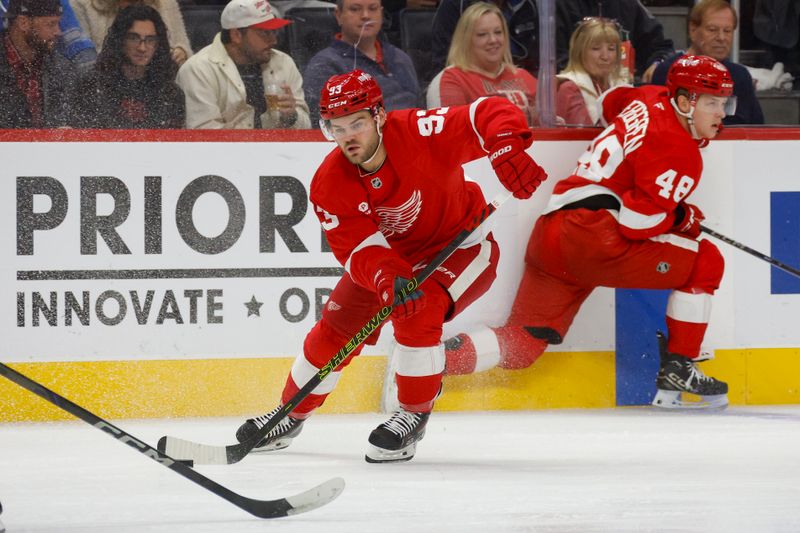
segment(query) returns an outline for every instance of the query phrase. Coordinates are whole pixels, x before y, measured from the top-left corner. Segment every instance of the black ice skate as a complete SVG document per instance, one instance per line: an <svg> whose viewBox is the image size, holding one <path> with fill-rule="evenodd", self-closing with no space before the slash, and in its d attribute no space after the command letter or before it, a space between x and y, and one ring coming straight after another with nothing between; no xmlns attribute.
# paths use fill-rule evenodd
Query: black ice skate
<svg viewBox="0 0 800 533"><path fill-rule="evenodd" d="M728 404L728 387L727 383L705 375L696 365L696 361L681 355L667 352L667 339L662 332L657 332L660 355L660 368L656 380L657 392L652 404L658 407L674 409L724 409ZM701 397L699 401L691 401L682 397L685 392Z"/></svg>
<svg viewBox="0 0 800 533"><path fill-rule="evenodd" d="M258 453L279 450L288 447L294 438L301 432L303 421L293 418L290 416L286 416L254 447L251 453ZM259 429L265 426L273 416L281 410L283 406L278 406L272 412L245 421L236 432L236 437L239 442L243 442L247 440L257 433Z"/></svg>
<svg viewBox="0 0 800 533"><path fill-rule="evenodd" d="M368 439L370 445L365 456L366 461L372 463L394 462L407 461L413 458L416 450L416 443L424 437L425 429L430 413L412 413L400 408L386 421L373 430Z"/></svg>

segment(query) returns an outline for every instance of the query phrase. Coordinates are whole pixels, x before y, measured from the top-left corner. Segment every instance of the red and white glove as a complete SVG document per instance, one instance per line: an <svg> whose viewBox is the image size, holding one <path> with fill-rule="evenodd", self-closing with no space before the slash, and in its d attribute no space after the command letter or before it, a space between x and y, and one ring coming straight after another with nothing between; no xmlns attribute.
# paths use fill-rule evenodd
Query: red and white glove
<svg viewBox="0 0 800 533"><path fill-rule="evenodd" d="M673 227L673 231L687 236L695 240L701 233L700 225L705 218L701 210L695 205L684 202L679 203L675 211L676 215L676 221Z"/></svg>
<svg viewBox="0 0 800 533"><path fill-rule="evenodd" d="M424 308L425 300L423 292L419 288L403 299L399 298L399 293L413 276L411 266L400 259L393 259L382 262L375 276L375 289L383 306L393 306L392 316L393 320L403 320L415 314ZM398 292L398 298L394 297Z"/></svg>
<svg viewBox="0 0 800 533"><path fill-rule="evenodd" d="M511 191L514 197L520 199L528 199L542 182L548 177L545 171L526 153L522 139L515 135L510 134L506 136L497 136L489 151L489 159L499 180L507 190Z"/></svg>

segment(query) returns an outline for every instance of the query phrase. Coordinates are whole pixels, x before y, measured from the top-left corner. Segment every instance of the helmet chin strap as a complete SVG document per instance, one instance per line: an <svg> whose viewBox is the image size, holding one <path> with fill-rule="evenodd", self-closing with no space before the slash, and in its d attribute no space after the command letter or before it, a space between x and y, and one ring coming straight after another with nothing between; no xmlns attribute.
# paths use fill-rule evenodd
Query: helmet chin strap
<svg viewBox="0 0 800 533"><path fill-rule="evenodd" d="M687 119L688 125L693 139L698 140L702 140L703 138L699 136L699 135L694 125L693 114L695 110L694 100L691 100L690 111L686 112L681 111L678 106L675 98L670 98L670 102L676 113L683 117Z"/></svg>
<svg viewBox="0 0 800 533"><path fill-rule="evenodd" d="M379 121L379 116L376 111L374 115L374 119L376 124L376 130L378 134L379 138L379 142L377 145L375 150L371 156L366 160L359 165L360 166L365 164L369 164L375 158L379 151L382 144L383 138L382 130Z"/></svg>

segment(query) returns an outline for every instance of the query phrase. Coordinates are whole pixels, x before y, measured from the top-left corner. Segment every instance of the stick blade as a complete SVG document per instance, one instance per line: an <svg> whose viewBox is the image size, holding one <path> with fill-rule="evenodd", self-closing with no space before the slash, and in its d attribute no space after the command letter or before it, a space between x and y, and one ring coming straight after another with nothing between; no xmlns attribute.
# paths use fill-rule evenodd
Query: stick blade
<svg viewBox="0 0 800 533"><path fill-rule="evenodd" d="M230 464L228 458L227 451L225 446L216 446L208 445L169 436L164 436L159 439L157 446L158 451L167 455L178 461L191 461L195 464L210 465L225 465Z"/></svg>
<svg viewBox="0 0 800 533"><path fill-rule="evenodd" d="M334 500L343 492L345 485L344 479L340 477L335 477L309 490L297 495L286 498L292 507L288 514L291 515L304 513L318 508Z"/></svg>
<svg viewBox="0 0 800 533"><path fill-rule="evenodd" d="M303 513L314 510L327 504L334 500L343 492L345 485L344 479L340 477L335 477L311 489L289 497L268 501L248 499L239 506L256 517L268 519L284 517Z"/></svg>

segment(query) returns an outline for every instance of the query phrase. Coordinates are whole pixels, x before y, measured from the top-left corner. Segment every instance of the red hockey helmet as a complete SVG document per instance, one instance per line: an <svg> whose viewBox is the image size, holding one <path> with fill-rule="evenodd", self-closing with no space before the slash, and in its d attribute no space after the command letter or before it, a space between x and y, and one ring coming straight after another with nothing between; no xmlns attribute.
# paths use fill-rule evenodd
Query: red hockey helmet
<svg viewBox="0 0 800 533"><path fill-rule="evenodd" d="M367 109L375 112L377 107L383 107L382 91L372 76L357 69L350 72L330 77L320 92L320 117L324 121L354 113L358 111Z"/></svg>
<svg viewBox="0 0 800 533"><path fill-rule="evenodd" d="M733 82L728 70L722 63L708 56L700 56L686 55L675 61L669 70L667 78L667 86L670 96L674 98L677 94L677 89L686 89L691 95L702 94L708 94L721 97L731 97L733 93Z"/></svg>

